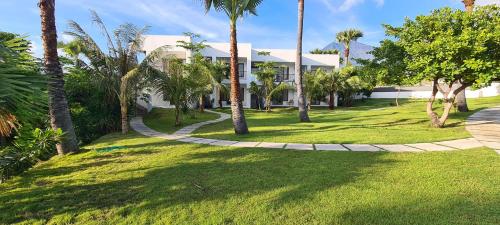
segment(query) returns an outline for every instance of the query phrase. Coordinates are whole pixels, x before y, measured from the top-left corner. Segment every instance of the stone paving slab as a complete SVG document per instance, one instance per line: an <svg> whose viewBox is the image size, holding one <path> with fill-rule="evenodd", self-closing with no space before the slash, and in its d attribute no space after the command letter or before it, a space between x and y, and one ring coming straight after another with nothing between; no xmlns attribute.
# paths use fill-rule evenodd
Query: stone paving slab
<svg viewBox="0 0 500 225"><path fill-rule="evenodd" d="M230 146L238 142L236 141L232 141L222 140L218 140L218 141L210 143L209 144L209 145L220 146Z"/></svg>
<svg viewBox="0 0 500 225"><path fill-rule="evenodd" d="M255 147L268 148L277 148L281 149L284 148L284 147L286 143L277 143L267 142L263 142L259 144Z"/></svg>
<svg viewBox="0 0 500 225"><path fill-rule="evenodd" d="M424 150L429 151L447 151L456 150L453 148L449 147L435 144L431 143L419 143L417 144L405 144L408 146Z"/></svg>
<svg viewBox="0 0 500 225"><path fill-rule="evenodd" d="M394 152L422 152L423 150L409 146L400 144L393 144L391 145L375 145L375 146L387 151Z"/></svg>
<svg viewBox="0 0 500 225"><path fill-rule="evenodd" d="M359 151L376 152L381 151L381 149L372 145L366 144L344 144L344 146L352 151Z"/></svg>
<svg viewBox="0 0 500 225"><path fill-rule="evenodd" d="M482 141L482 142L485 146L493 149L497 149L500 150L500 142L496 142Z"/></svg>
<svg viewBox="0 0 500 225"><path fill-rule="evenodd" d="M261 143L259 142L240 142L236 143L230 146L237 147L255 147L259 144Z"/></svg>
<svg viewBox="0 0 500 225"><path fill-rule="evenodd" d="M285 148L285 149L298 150L314 150L314 148L313 144L308 144L292 143L288 143Z"/></svg>
<svg viewBox="0 0 500 225"><path fill-rule="evenodd" d="M201 139L193 141L193 143L202 144L207 144L212 143L220 140L212 139L207 139L201 138Z"/></svg>
<svg viewBox="0 0 500 225"><path fill-rule="evenodd" d="M185 137L187 138L182 138L177 140L177 141L182 142L188 143L192 143L202 138Z"/></svg>
<svg viewBox="0 0 500 225"><path fill-rule="evenodd" d="M442 145L454 148L461 149L469 149L483 147L483 144L473 138L467 138L469 139L465 139L453 140L449 141L435 142L435 144Z"/></svg>
<svg viewBox="0 0 500 225"><path fill-rule="evenodd" d="M500 155L500 150L495 150L496 153Z"/></svg>
<svg viewBox="0 0 500 225"><path fill-rule="evenodd" d="M327 151L348 151L350 150L346 148L340 144L315 144L316 150Z"/></svg>
<svg viewBox="0 0 500 225"><path fill-rule="evenodd" d="M496 142L500 142L500 138L495 136L491 136L479 135L475 135L474 138L480 141Z"/></svg>

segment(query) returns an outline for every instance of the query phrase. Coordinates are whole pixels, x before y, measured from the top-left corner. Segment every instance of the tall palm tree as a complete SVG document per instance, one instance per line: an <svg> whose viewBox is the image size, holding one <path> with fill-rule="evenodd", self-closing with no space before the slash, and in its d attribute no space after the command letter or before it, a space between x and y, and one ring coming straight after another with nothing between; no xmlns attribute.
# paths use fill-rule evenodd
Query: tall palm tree
<svg viewBox="0 0 500 225"><path fill-rule="evenodd" d="M349 30L342 31L338 33L336 37L338 41L344 45L344 51L345 65L349 65L350 45L351 41L355 41L360 38L364 36L363 35L362 31L355 29L347 29Z"/></svg>
<svg viewBox="0 0 500 225"><path fill-rule="evenodd" d="M465 94L466 90L464 89L457 94L455 101L457 106L457 110L460 112L467 112L469 111L466 99L466 95ZM462 0L463 3L467 12L471 13L473 10L475 2L475 0Z"/></svg>
<svg viewBox="0 0 500 225"><path fill-rule="evenodd" d="M230 95L232 114L233 126L236 134L245 134L249 133L241 100L240 86L238 72L238 59L237 36L237 31L236 27L238 19L242 17L246 14L256 15L256 8L264 0L203 0L204 5L207 12L213 7L216 11L222 11L229 17L230 23L230 51L231 55L230 60L230 76L231 90Z"/></svg>
<svg viewBox="0 0 500 225"><path fill-rule="evenodd" d="M295 78L296 90L298 98L299 118L300 122L310 122L307 110L306 103L306 99L303 88L303 82L302 59L302 47L303 31L304 9L304 0L298 0L298 35L297 42L296 57L295 74L296 74Z"/></svg>
<svg viewBox="0 0 500 225"><path fill-rule="evenodd" d="M51 126L54 130L61 129L65 134L63 139L56 147L59 155L78 151L78 144L71 117L69 110L68 103L65 95L64 86L63 71L59 62L57 47L57 34L55 22L55 0L40 0L38 5L40 9L41 18L42 38L44 53L44 63L45 71L49 78L48 90L49 98L49 109L51 121Z"/></svg>

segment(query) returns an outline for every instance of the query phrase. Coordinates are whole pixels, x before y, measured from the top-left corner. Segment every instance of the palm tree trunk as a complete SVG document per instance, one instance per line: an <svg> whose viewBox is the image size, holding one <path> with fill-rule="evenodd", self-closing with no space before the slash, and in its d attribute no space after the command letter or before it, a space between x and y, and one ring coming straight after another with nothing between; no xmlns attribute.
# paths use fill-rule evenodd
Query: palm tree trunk
<svg viewBox="0 0 500 225"><path fill-rule="evenodd" d="M249 133L247 125L241 100L240 91L240 86L238 72L238 57L237 38L236 21L231 21L230 26L230 55L231 53L230 62L231 66L230 71L231 93L230 95L233 125L236 134L245 134Z"/></svg>
<svg viewBox="0 0 500 225"><path fill-rule="evenodd" d="M175 106L175 126L179 126L181 125L180 114L180 107L176 105L178 105L177 103Z"/></svg>
<svg viewBox="0 0 500 225"><path fill-rule="evenodd" d="M298 100L299 118L300 122L310 122L310 118L309 118L306 106L306 100L303 88L303 84L302 61L302 47L303 31L304 9L304 0L298 0L298 32L297 45L296 54L295 75L296 73L295 79L296 89Z"/></svg>
<svg viewBox="0 0 500 225"><path fill-rule="evenodd" d="M121 121L121 128L122 134L127 134L128 132L128 109L127 94L126 96L128 78L124 76L121 79L120 90L119 101L120 101Z"/></svg>
<svg viewBox="0 0 500 225"><path fill-rule="evenodd" d="M330 91L329 96L329 109L332 110L334 109L334 92L332 91Z"/></svg>
<svg viewBox="0 0 500 225"><path fill-rule="evenodd" d="M349 65L349 59L350 51L349 46L346 46L344 51L345 63L346 66Z"/></svg>
<svg viewBox="0 0 500 225"><path fill-rule="evenodd" d="M395 100L397 108L398 106L399 108L399 100L398 102L399 99L401 88L399 85L398 88L397 95Z"/></svg>
<svg viewBox="0 0 500 225"><path fill-rule="evenodd" d="M44 63L45 71L49 78L48 88L49 102L49 112L51 120L51 126L53 130L60 129L64 132L64 139L58 144L56 146L58 154L62 155L71 152L78 152L78 144L71 117L64 89L64 85L63 72L59 61L57 49L57 34L55 22L55 0L40 0L39 5L41 17L42 37L44 52Z"/></svg>

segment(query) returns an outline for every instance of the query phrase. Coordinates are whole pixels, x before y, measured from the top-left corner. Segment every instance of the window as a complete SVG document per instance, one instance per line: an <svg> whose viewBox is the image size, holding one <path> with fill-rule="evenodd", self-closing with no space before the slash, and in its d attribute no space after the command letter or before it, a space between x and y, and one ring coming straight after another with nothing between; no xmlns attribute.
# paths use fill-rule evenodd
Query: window
<svg viewBox="0 0 500 225"><path fill-rule="evenodd" d="M241 102L243 102L245 98L245 95L244 88L240 88L240 94Z"/></svg>
<svg viewBox="0 0 500 225"><path fill-rule="evenodd" d="M221 101L229 101L229 93L224 93L220 91L219 92L219 93Z"/></svg>
<svg viewBox="0 0 500 225"><path fill-rule="evenodd" d="M280 82L285 80L289 80L289 67L277 67L276 70L277 72L276 77L276 81Z"/></svg>
<svg viewBox="0 0 500 225"><path fill-rule="evenodd" d="M307 70L307 65L302 65L301 68L302 73L304 73L309 70Z"/></svg>
<svg viewBox="0 0 500 225"><path fill-rule="evenodd" d="M240 63L238 64L238 68L239 76L240 78L245 77L245 68L244 63Z"/></svg>
<svg viewBox="0 0 500 225"><path fill-rule="evenodd" d="M283 90L283 94L282 92L283 97L283 101L289 101L288 94L288 90Z"/></svg>

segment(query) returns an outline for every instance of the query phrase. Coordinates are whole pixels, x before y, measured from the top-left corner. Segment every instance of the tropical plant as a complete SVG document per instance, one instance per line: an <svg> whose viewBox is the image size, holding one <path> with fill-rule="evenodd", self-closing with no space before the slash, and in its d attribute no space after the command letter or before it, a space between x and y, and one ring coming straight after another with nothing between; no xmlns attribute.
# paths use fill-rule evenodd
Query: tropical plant
<svg viewBox="0 0 500 225"><path fill-rule="evenodd" d="M55 154L56 144L60 143L64 136L61 129L56 130L50 129L43 130L38 128L33 129L30 127L24 127L20 129L19 133L15 138L12 146L0 148L0 183L14 175L19 174L28 169L40 161L47 160Z"/></svg>
<svg viewBox="0 0 500 225"><path fill-rule="evenodd" d="M304 0L298 0L298 19L297 42L296 56L295 69L295 84L296 92L298 100L299 118L300 122L310 122L310 119L308 115L306 104L306 97L303 89L304 89L303 85L304 77L302 67L302 50L303 32L304 10Z"/></svg>
<svg viewBox="0 0 500 225"><path fill-rule="evenodd" d="M465 12L448 8L439 9L426 16L419 16L414 20L407 19L401 27L386 26L388 34L394 35L397 39L398 45L402 46L409 55L405 59L408 69L412 71L417 81L431 81L433 85L432 95L427 103L427 113L433 127L443 127L448 117L456 96L461 91L470 86L478 88L490 85L493 80L500 78L500 32L498 28L500 21L500 7L492 5L478 8L472 12ZM443 94L444 102L444 111L440 117L434 110L433 104L439 91Z"/></svg>
<svg viewBox="0 0 500 225"><path fill-rule="evenodd" d="M23 37L15 34L0 32L0 145L4 144L3 139L11 135L11 131L19 126L21 121L29 121L36 115L41 114L37 112L46 110L45 94L42 90L46 84L46 80L40 74L38 70L38 66L30 52L30 42ZM36 101L41 99L43 101Z"/></svg>
<svg viewBox="0 0 500 225"><path fill-rule="evenodd" d="M216 91L219 95L218 101L219 107L219 109L223 107L222 103L222 99L220 96L221 94L225 94L229 93L229 89L227 85L222 82L228 77L227 73L228 69L226 64L222 62L218 61L219 62L210 63L209 66L210 75L212 79L212 82L215 88L215 93Z"/></svg>
<svg viewBox="0 0 500 225"><path fill-rule="evenodd" d="M264 95L265 95L264 91L263 86L258 85L256 82L252 81L249 86L248 91L252 94L256 96L256 103L258 110L262 110L261 105L261 100Z"/></svg>
<svg viewBox="0 0 500 225"><path fill-rule="evenodd" d="M259 80L262 85L263 89L263 95L265 99L265 107L267 112L271 111L272 98L280 94L285 90L291 88L286 83L276 80L276 76L277 72L275 63L271 61L260 63L256 64L259 69L255 73L257 80Z"/></svg>
<svg viewBox="0 0 500 225"><path fill-rule="evenodd" d="M312 50L308 53L313 54L339 54L339 51L336 49L326 50L322 50L318 48Z"/></svg>
<svg viewBox="0 0 500 225"><path fill-rule="evenodd" d="M180 59L174 58L163 58L160 60L164 63L163 71L157 70L148 78L152 88L156 93L161 95L165 101L168 101L175 106L175 125L179 127L182 123L181 118L182 109L188 109L190 104L196 101L199 94L192 90L195 89L197 85L197 77L191 76L195 74L186 71L187 67Z"/></svg>
<svg viewBox="0 0 500 225"><path fill-rule="evenodd" d="M120 25L113 33L112 37L102 20L95 11L91 11L92 20L102 32L107 43L107 54L100 48L94 40L77 22L73 21L69 22L70 31L64 32L74 38L84 47L82 52L86 59L80 62L82 67L91 72L95 77L96 84L100 85L106 89L107 97L110 101L114 101L114 98L118 98L120 104L121 114L121 129L123 134L128 133L128 119L129 107L136 91L139 87L138 84L144 74L141 70L148 66L147 56L140 64L138 58L138 54L140 53L143 40L143 35L148 29L148 27L140 28L132 24L127 23Z"/></svg>
<svg viewBox="0 0 500 225"><path fill-rule="evenodd" d="M342 31L336 34L336 40L344 45L344 51L345 65L349 65L350 63L349 59L350 53L350 45L352 41L355 41L360 38L364 36L363 35L362 31L355 29L347 29L349 30Z"/></svg>
<svg viewBox="0 0 500 225"><path fill-rule="evenodd" d="M222 11L227 15L230 21L230 50L231 54L230 61L230 72L231 92L230 96L232 113L233 126L236 134L244 134L248 133L248 127L245 118L243 107L241 100L240 86L238 72L238 59L237 36L237 20L247 14L251 14L256 15L256 9L259 4L263 2L263 0L201 0L204 4L207 13L212 7L217 11Z"/></svg>
<svg viewBox="0 0 500 225"><path fill-rule="evenodd" d="M311 106L314 99L320 99L324 98L324 85L323 81L325 74L324 70L319 69L315 71L308 71L304 73L304 87L305 95L307 99L307 106L310 111L311 107Z"/></svg>
<svg viewBox="0 0 500 225"><path fill-rule="evenodd" d="M61 129L64 133L65 137L57 146L57 150L59 154L65 154L71 152L75 152L79 150L78 145L77 138L74 130L69 108L64 89L64 84L63 71L60 64L57 49L57 35L55 19L55 0L40 0L38 4L40 9L43 47L44 49L44 69L49 78L48 86L49 104L49 112L51 119L51 125L54 130Z"/></svg>
<svg viewBox="0 0 500 225"><path fill-rule="evenodd" d="M332 72L325 73L324 72L322 76L320 76L321 82L323 85L324 94L329 96L328 107L331 110L333 110L335 105L335 94L339 91L340 87L340 83L342 78L340 75L339 71L330 71Z"/></svg>

